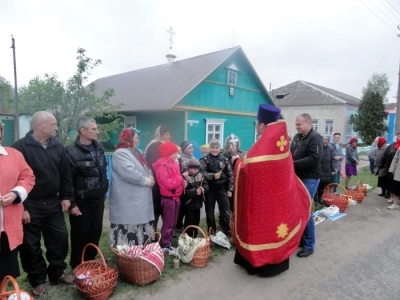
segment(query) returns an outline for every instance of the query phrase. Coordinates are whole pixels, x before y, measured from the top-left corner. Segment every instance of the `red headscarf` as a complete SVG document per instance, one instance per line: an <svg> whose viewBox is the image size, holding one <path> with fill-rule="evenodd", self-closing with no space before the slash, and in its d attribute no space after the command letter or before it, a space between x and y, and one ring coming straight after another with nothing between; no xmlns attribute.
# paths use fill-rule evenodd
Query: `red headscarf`
<svg viewBox="0 0 400 300"><path fill-rule="evenodd" d="M354 137L350 139L348 143L349 144L353 146L351 147L353 147L353 149L357 149L357 145L354 146L355 145L352 145L354 143L352 142L358 142L357 138L355 137Z"/></svg>
<svg viewBox="0 0 400 300"><path fill-rule="evenodd" d="M117 149L125 148L129 148L132 149L133 153L137 158L142 165L148 167L147 163L142 154L138 151L134 145L133 140L134 134L140 134L133 128L125 128L127 129L123 129L119 137L119 142L116 148Z"/></svg>
<svg viewBox="0 0 400 300"><path fill-rule="evenodd" d="M397 137L396 142L395 146L394 144L394 149L396 149L397 150L400 146L400 141L399 137ZM398 133L396 134L398 135L400 132Z"/></svg>
<svg viewBox="0 0 400 300"><path fill-rule="evenodd" d="M379 137L378 139L377 146L379 150L383 145L385 145L387 141L386 140L384 137Z"/></svg>

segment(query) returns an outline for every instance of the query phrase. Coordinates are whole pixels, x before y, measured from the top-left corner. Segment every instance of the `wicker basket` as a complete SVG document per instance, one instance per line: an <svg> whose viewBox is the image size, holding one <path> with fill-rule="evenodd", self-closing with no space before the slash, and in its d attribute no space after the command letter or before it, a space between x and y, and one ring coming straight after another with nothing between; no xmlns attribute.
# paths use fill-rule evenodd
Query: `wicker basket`
<svg viewBox="0 0 400 300"><path fill-rule="evenodd" d="M348 195L352 197L356 202L361 203L364 199L365 195L366 194L362 192L357 190L347 190Z"/></svg>
<svg viewBox="0 0 400 300"><path fill-rule="evenodd" d="M201 232L203 236L206 240L206 244L207 245L198 247L195 252L192 260L190 263L192 266L200 268L208 266L207 265L210 257L211 249L211 240L210 238L204 230L197 226L193 225L190 225L185 228L181 234L185 233L187 229L191 228L195 228L200 232Z"/></svg>
<svg viewBox="0 0 400 300"><path fill-rule="evenodd" d="M31 296L25 291L20 289L18 284L16 280L11 276L5 276L3 280L2 281L0 295L0 300L7 300L11 295L16 294L16 300L22 300L21 295L21 293L24 293L28 295L30 300L34 300L35 299ZM9 281L12 283L14 289L13 290L7 291L8 280Z"/></svg>
<svg viewBox="0 0 400 300"><path fill-rule="evenodd" d="M149 284L158 280L160 276L160 273L156 267L150 263L141 258L133 257L128 254L118 250L112 247L111 250L116 256L117 260L117 267L119 271L121 279L129 283L134 285L143 286ZM142 247L144 248L150 240L150 236ZM160 233L156 233L159 237L157 242L159 242L161 235Z"/></svg>
<svg viewBox="0 0 400 300"><path fill-rule="evenodd" d="M367 186L366 188L360 180L358 182L357 180L356 187L356 191L361 192L359 193L364 193L364 195L367 194Z"/></svg>
<svg viewBox="0 0 400 300"><path fill-rule="evenodd" d="M76 267L74 271L75 281L76 281L78 290L83 294L85 298L92 300L105 300L109 298L117 284L118 277L118 273L116 269L109 267L106 263L103 255L101 251L95 244L89 243L84 248L82 253L81 264ZM90 246L96 248L97 252L101 256L101 260L96 260L84 261L85 250ZM78 278L82 275L85 275L88 274L87 278Z"/></svg>
<svg viewBox="0 0 400 300"><path fill-rule="evenodd" d="M323 192L323 196L322 196L325 206L327 206L336 205L339 209L339 210L342 214L346 209L349 203L349 198L348 192L342 185L334 183L333 183L326 186ZM332 193L328 193L327 191L329 187L334 185L337 185L343 189L345 194L340 194L340 195Z"/></svg>

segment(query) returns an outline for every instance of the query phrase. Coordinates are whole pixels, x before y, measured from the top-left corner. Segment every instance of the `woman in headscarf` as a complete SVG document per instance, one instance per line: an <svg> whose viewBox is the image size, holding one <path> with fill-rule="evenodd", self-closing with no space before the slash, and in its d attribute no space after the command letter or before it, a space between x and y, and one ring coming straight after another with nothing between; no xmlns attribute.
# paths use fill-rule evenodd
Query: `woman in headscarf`
<svg viewBox="0 0 400 300"><path fill-rule="evenodd" d="M388 146L385 138L381 137L379 137L377 143L376 159L375 164L374 172L378 177L378 181L377 186L381 188L381 194L378 195L380 196L384 196L385 198L387 195L390 199L390 191L388 187L388 177L387 170L385 170L385 159L384 154Z"/></svg>
<svg viewBox="0 0 400 300"><path fill-rule="evenodd" d="M139 143L139 132L132 128L125 128L122 132L119 138L119 143L116 150L113 155L111 168L112 180L110 188L110 195L109 216L111 225L110 238L110 247L115 247L118 245L126 245L131 246L144 244L148 238L154 236L154 227L150 224L154 219L154 214L152 196L152 188L155 182L152 172L142 154L138 151L137 146Z"/></svg>
<svg viewBox="0 0 400 300"><path fill-rule="evenodd" d="M357 149L357 145L358 141L356 137L352 137L349 141L346 147L346 161L345 172L346 176L345 181L345 188L348 189L351 176L356 176L357 174L357 166L359 162L358 154Z"/></svg>
<svg viewBox="0 0 400 300"><path fill-rule="evenodd" d="M226 156L231 164L232 168L234 166L234 162L237 158L241 158L244 156L243 153L240 148L240 140L237 136L232 133L225 139L225 146L223 150L224 157L225 156Z"/></svg>
<svg viewBox="0 0 400 300"><path fill-rule="evenodd" d="M396 209L400 209L399 200L400 202L400 160L399 141L397 141L395 147L397 147L397 150L394 156L390 166L389 171L392 175L393 179L391 183L392 202L394 202L387 208L392 210Z"/></svg>
<svg viewBox="0 0 400 300"><path fill-rule="evenodd" d="M388 175L387 182L387 188L390 192L392 190L393 176L394 175L388 171L390 167L394 157L397 151L400 147L400 131L396 136L395 141L388 146L385 151L384 156L385 163L385 167L384 167ZM388 203L393 203L393 198L392 200L391 196L386 195L385 198L388 198Z"/></svg>
<svg viewBox="0 0 400 300"><path fill-rule="evenodd" d="M179 160L180 167L181 173L188 171L188 164L190 160L194 157L193 154L193 142L189 141L183 141L180 147L181 151L181 154ZM179 209L179 212L177 220L176 229L179 232L183 230L184 219L185 215L184 207L181 205ZM182 195L181 198L182 199L185 195Z"/></svg>

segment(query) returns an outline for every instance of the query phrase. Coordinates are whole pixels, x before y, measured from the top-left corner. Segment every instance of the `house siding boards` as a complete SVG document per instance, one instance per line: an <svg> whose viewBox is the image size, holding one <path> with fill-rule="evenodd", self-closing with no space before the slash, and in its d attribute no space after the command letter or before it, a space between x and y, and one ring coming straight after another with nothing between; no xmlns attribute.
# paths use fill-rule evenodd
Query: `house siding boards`
<svg viewBox="0 0 400 300"><path fill-rule="evenodd" d="M215 113L190 111L188 114L188 120L198 121L198 123L188 124L188 140L192 140L201 145L206 143L207 119L224 120L223 126L224 128L221 139L222 145L226 139L232 132L239 137L241 142L241 148L246 151L255 143L255 126L256 116L249 116L231 115Z"/></svg>
<svg viewBox="0 0 400 300"><path fill-rule="evenodd" d="M214 71L202 82L196 87L177 104L177 107L188 107L209 108L233 111L240 113L245 112L255 114L260 104L265 103L274 104L270 97L265 91L261 83L241 52L237 52L228 59ZM236 85L231 85L227 84L228 68L233 65L238 68L237 74ZM234 95L230 97L229 90L230 87L234 88Z"/></svg>

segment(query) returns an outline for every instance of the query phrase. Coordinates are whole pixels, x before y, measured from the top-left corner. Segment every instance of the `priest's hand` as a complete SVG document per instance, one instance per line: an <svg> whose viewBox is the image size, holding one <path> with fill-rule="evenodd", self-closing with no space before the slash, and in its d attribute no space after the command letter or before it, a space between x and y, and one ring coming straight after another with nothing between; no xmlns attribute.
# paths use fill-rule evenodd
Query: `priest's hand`
<svg viewBox="0 0 400 300"><path fill-rule="evenodd" d="M17 195L13 192L11 192L1 197L0 198L0 202L2 206L7 206L13 203L13 202L17 197Z"/></svg>
<svg viewBox="0 0 400 300"><path fill-rule="evenodd" d="M232 197L232 192L230 191L228 191L227 194L228 197Z"/></svg>
<svg viewBox="0 0 400 300"><path fill-rule="evenodd" d="M62 211L65 212L67 212L71 204L70 200L62 200L61 203L62 207Z"/></svg>
<svg viewBox="0 0 400 300"><path fill-rule="evenodd" d="M23 214L22 221L23 224L29 224L30 222L30 216L29 212L25 210Z"/></svg>
<svg viewBox="0 0 400 300"><path fill-rule="evenodd" d="M214 177L216 180L220 179L221 175L221 174L219 171L218 173L214 173Z"/></svg>
<svg viewBox="0 0 400 300"><path fill-rule="evenodd" d="M81 216L82 214L79 209L77 205L76 207L72 208L69 213L74 216Z"/></svg>

